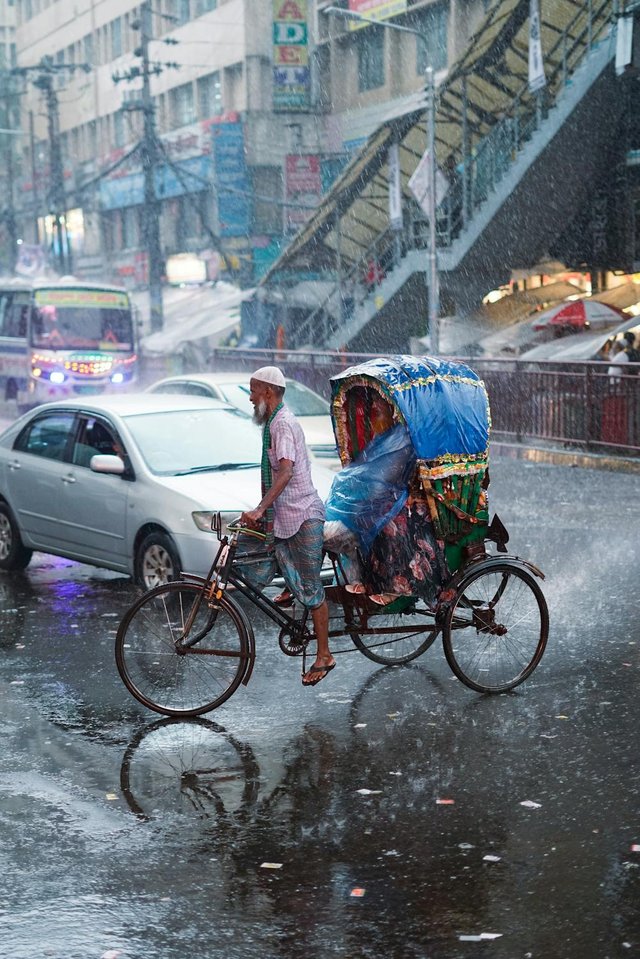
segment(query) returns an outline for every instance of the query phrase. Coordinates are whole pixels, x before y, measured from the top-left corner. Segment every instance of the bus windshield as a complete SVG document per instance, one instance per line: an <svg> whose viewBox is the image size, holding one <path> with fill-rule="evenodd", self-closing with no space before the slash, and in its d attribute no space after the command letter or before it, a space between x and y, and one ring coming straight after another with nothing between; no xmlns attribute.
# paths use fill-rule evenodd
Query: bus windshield
<svg viewBox="0 0 640 959"><path fill-rule="evenodd" d="M127 293L117 291L75 288L56 289L35 289L31 322L31 345L41 349L62 350L74 349L119 352L130 352L134 350L132 313Z"/></svg>

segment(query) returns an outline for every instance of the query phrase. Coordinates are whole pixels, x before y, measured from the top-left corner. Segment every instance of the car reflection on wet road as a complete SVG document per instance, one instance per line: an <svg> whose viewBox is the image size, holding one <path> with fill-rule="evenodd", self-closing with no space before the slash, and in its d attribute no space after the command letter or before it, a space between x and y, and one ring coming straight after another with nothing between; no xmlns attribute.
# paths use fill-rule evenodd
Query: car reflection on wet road
<svg viewBox="0 0 640 959"><path fill-rule="evenodd" d="M209 717L188 723L159 720L129 697L116 673L112 650L117 623L137 590L125 577L37 554L25 574L1 577L2 776L0 780L0 934L6 956L30 959L263 957L393 957L593 959L640 954L640 808L636 757L639 654L635 565L637 476L543 466L493 458L491 502L510 530L512 550L542 566L551 614L550 643L536 674L512 694L494 697L474 695L451 675L439 643L408 668L379 668L359 654L340 656L337 670L313 691L301 687L298 660L282 656L271 626L256 620L258 659L252 682Z"/></svg>

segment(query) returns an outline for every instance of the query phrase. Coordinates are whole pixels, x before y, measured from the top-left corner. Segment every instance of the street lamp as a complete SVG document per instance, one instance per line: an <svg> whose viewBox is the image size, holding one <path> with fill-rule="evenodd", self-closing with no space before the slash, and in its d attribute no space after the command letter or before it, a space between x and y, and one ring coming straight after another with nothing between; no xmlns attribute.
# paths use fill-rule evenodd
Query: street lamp
<svg viewBox="0 0 640 959"><path fill-rule="evenodd" d="M432 66L425 66L425 88L427 104L427 147L429 160L428 169L428 183L431 202L431 213L429 217L428 282L428 309L430 352L436 355L439 351L439 279L437 266L435 213L436 207L436 167L435 144L435 87L434 72ZM332 13L344 18L351 19L389 29L412 34L418 37L426 44L426 36L416 29L385 20L373 19L353 11L334 6L328 6L321 11L325 14Z"/></svg>

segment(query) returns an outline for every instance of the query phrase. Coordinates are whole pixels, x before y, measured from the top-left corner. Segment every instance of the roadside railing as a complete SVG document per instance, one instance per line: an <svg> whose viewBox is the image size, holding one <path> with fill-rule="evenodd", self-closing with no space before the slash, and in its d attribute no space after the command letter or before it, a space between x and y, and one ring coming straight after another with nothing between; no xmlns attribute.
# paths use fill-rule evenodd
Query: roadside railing
<svg viewBox="0 0 640 959"><path fill-rule="evenodd" d="M481 376L486 385L490 400L493 437L525 444L540 441L593 451L615 451L623 455L640 456L640 364L630 364L619 377L609 376L609 365L603 362L529 362L513 359L461 358ZM213 351L203 367L212 370L229 370L251 373L262 365L278 365L289 377L299 380L328 399L330 395L330 377L369 358L373 354L298 352L290 351L223 349Z"/></svg>

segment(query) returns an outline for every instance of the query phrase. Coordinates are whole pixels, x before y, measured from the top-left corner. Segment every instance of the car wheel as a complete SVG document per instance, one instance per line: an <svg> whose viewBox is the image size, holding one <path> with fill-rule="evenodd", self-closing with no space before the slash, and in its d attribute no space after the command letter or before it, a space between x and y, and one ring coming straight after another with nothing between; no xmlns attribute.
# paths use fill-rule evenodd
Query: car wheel
<svg viewBox="0 0 640 959"><path fill-rule="evenodd" d="M0 569L8 571L24 569L30 562L33 551L23 546L18 527L7 504L0 501Z"/></svg>
<svg viewBox="0 0 640 959"><path fill-rule="evenodd" d="M147 589L161 585L178 578L180 573L180 561L175 547L169 536L158 530L146 535L138 546L135 559L135 578L137 583Z"/></svg>

